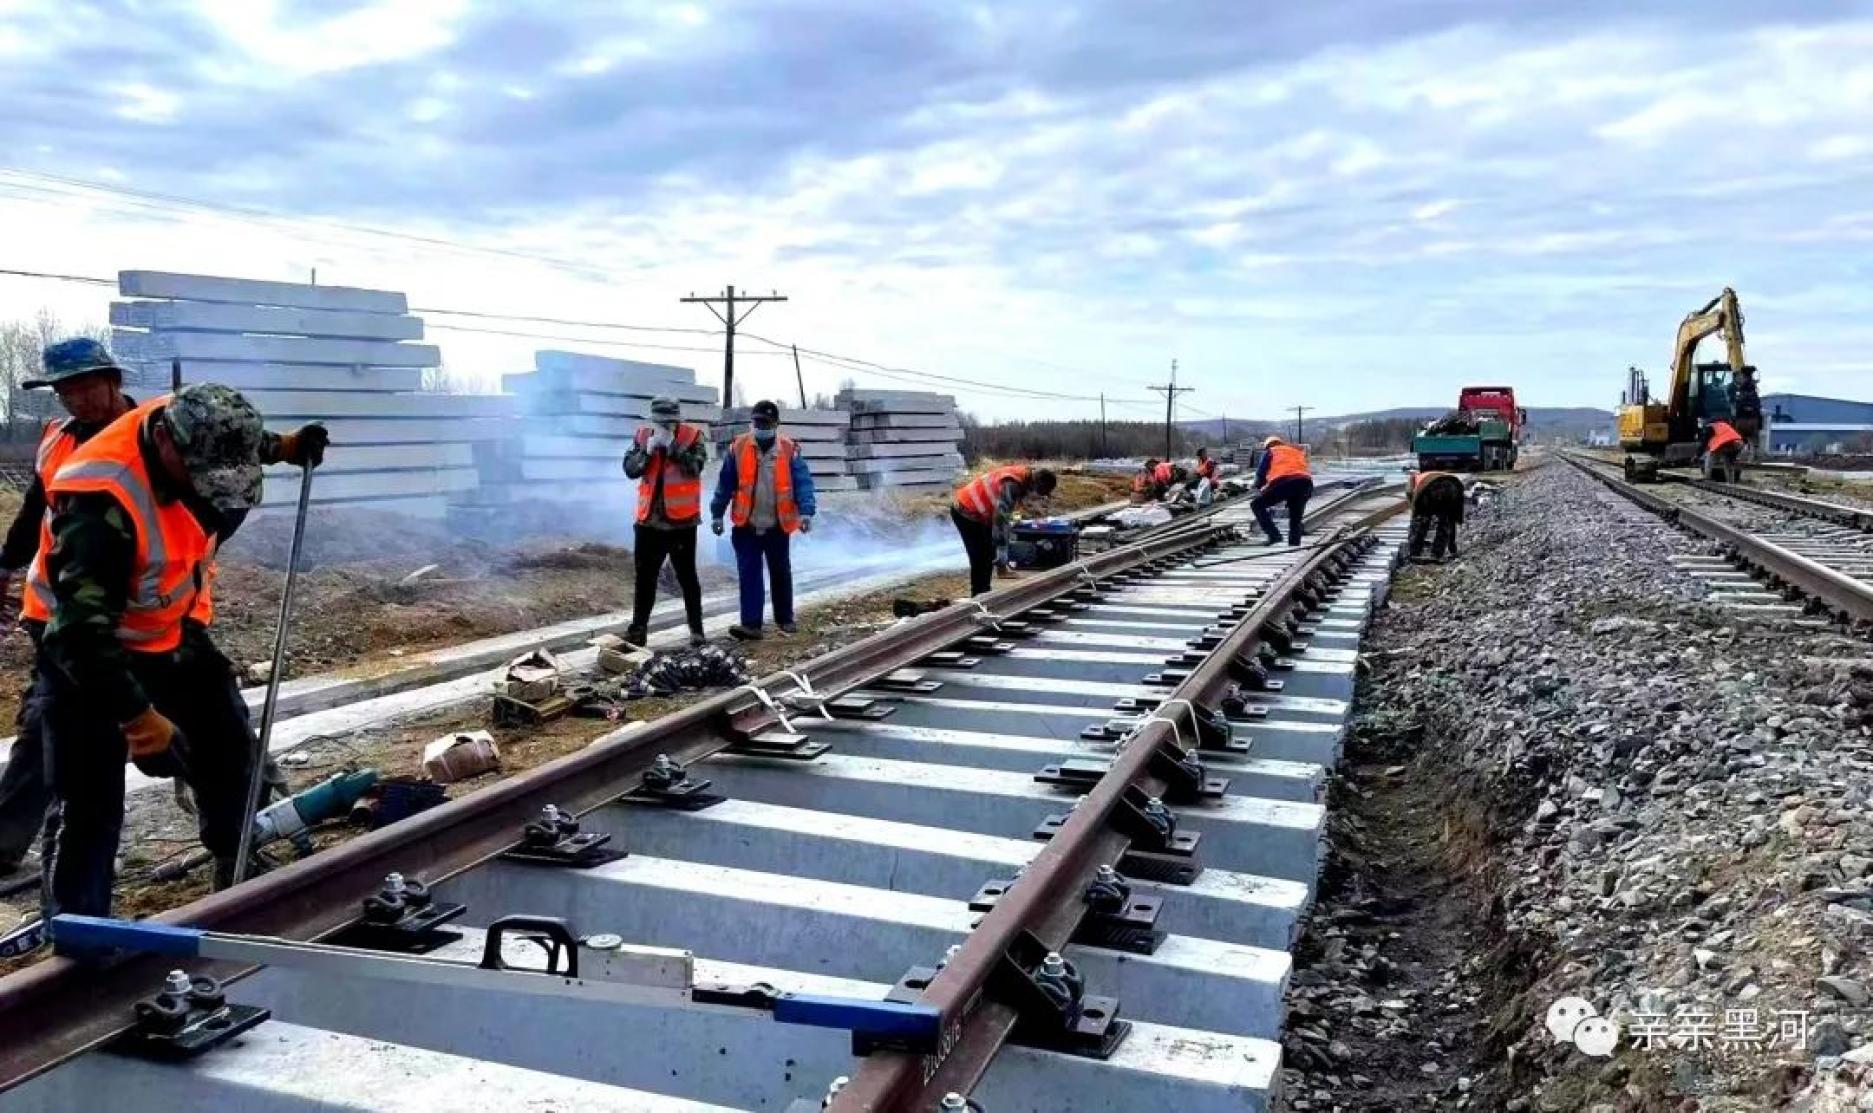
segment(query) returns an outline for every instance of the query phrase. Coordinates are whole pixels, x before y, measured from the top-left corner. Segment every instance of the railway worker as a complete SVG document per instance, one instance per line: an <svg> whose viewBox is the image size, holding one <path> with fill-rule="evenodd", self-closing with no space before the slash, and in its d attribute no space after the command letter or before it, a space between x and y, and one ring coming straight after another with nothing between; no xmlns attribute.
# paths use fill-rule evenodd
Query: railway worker
<svg viewBox="0 0 1873 1113"><path fill-rule="evenodd" d="M1462 481L1456 475L1446 472L1425 470L1414 472L1408 480L1408 499L1411 509L1411 521L1409 537L1409 555L1414 561L1422 555L1427 537L1435 529L1431 558L1439 561L1456 556L1458 527L1464 519L1466 495Z"/></svg>
<svg viewBox="0 0 1873 1113"><path fill-rule="evenodd" d="M1134 478L1132 487L1131 500L1134 504L1140 504L1156 500L1162 492L1153 490L1159 462L1154 456L1146 460Z"/></svg>
<svg viewBox="0 0 1873 1113"><path fill-rule="evenodd" d="M25 587L49 611L31 696L45 739L46 768L57 801L48 825L45 912L108 915L124 806L124 762L132 759L147 775L184 777L195 791L200 838L215 858L215 884L224 887L232 878L245 803L247 771L256 744L233 668L207 635L213 557L261 496L263 464L282 462L311 467L321 463L329 437L314 423L284 436L264 431L261 416L241 394L225 386L204 382L135 406L70 455L46 490L51 507L50 544Z"/></svg>
<svg viewBox="0 0 1873 1113"><path fill-rule="evenodd" d="M1711 423L1705 431L1706 445L1706 476L1712 479L1733 484L1741 482L1741 470L1739 459L1746 441L1730 422L1720 419Z"/></svg>
<svg viewBox="0 0 1873 1113"><path fill-rule="evenodd" d="M1051 470L1023 465L1011 465L993 469L965 483L955 491L951 517L961 537L970 565L971 595L980 595L991 590L993 574L998 570L1005 575L1009 570L1007 553L1010 528L1015 509L1030 496L1048 497L1056 487L1056 476Z"/></svg>
<svg viewBox="0 0 1873 1113"><path fill-rule="evenodd" d="M774 621L783 634L796 633L790 553L791 534L810 533L816 511L815 489L810 471L795 442L779 433L780 410L776 402L763 400L752 407L750 431L736 437L722 463L710 506L711 528L718 537L724 532L723 512L728 511L734 528L730 535L738 566L740 622L729 631L740 640L762 639L764 595L771 592ZM764 592L764 564L767 582Z"/></svg>
<svg viewBox="0 0 1873 1113"><path fill-rule="evenodd" d="M50 533L45 493L60 465L81 445L134 404L122 391L123 372L101 343L80 336L51 344L42 352L43 377L20 384L26 390L51 387L68 416L47 421L38 443L33 480L0 549L0 607L11 595L12 580L24 576L49 545ZM22 696L16 740L0 778L0 877L18 872L43 825L52 794L45 778L42 738L36 714L31 714L30 689ZM51 616L42 602L29 595L22 597L21 624L36 647Z"/></svg>
<svg viewBox="0 0 1873 1113"><path fill-rule="evenodd" d="M1198 480L1207 480L1213 487L1218 479L1218 466L1208 453L1207 448L1199 447L1196 452L1193 473Z"/></svg>
<svg viewBox="0 0 1873 1113"><path fill-rule="evenodd" d="M681 421L680 403L667 395L652 399L649 423L639 428L622 464L627 477L638 480L634 536L635 589L633 618L624 639L635 646L645 646L661 568L668 559L681 590L692 646L705 643L696 550L697 532L701 519L702 477L707 461L706 439L701 428Z"/></svg>
<svg viewBox="0 0 1873 1113"><path fill-rule="evenodd" d="M1266 536L1266 544L1271 546L1281 542L1281 535L1272 518L1271 507L1285 503L1289 521L1287 539L1289 546L1298 546L1301 542L1305 509L1313 491L1313 483L1305 451L1277 436L1269 436L1263 443L1263 453L1258 465L1254 483L1257 492L1251 501L1251 510Z"/></svg>

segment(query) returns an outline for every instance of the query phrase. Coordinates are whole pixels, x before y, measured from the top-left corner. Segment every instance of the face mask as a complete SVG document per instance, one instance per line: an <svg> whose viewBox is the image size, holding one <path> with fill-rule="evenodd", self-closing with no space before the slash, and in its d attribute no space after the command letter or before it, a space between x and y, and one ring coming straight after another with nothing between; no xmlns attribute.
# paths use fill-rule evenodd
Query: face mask
<svg viewBox="0 0 1873 1113"><path fill-rule="evenodd" d="M764 446L772 444L777 436L777 430L773 428L752 427L752 433L756 442Z"/></svg>

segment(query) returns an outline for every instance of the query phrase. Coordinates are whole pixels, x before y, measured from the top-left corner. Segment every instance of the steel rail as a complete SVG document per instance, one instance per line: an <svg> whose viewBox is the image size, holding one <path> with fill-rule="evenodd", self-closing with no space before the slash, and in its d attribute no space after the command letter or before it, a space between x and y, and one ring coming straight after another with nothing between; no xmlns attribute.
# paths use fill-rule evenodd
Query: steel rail
<svg viewBox="0 0 1873 1113"><path fill-rule="evenodd" d="M935 1109L942 1094L970 1092L1011 1034L1019 1018L1012 1008L987 996L989 976L1021 933L1030 932L1053 950L1063 950L1085 913L1084 891L1100 865L1116 863L1131 841L1111 823L1124 796L1135 787L1156 797L1166 786L1149 768L1164 745L1194 742L1197 726L1190 706L1214 704L1230 686L1232 665L1241 654L1253 655L1267 628L1303 602L1303 593L1325 576L1336 575L1373 541L1367 524L1399 511L1400 503L1368 517L1271 581L1254 608L1125 742L1109 769L1077 805L1061 828L969 935L920 995L919 1002L937 1007L943 1015L943 1049L937 1057L885 1050L873 1054L828 1106L832 1113L885 1113L889 1111Z"/></svg>
<svg viewBox="0 0 1873 1113"><path fill-rule="evenodd" d="M1693 488L1740 500L1753 502L1805 516L1850 526L1863 531L1873 532L1873 512L1850 506L1774 491L1702 479L1690 478L1683 481Z"/></svg>
<svg viewBox="0 0 1873 1113"><path fill-rule="evenodd" d="M1873 622L1873 586L1752 534L1740 528L1678 504L1606 473L1602 469L1571 455L1563 455L1570 463L1617 493L1681 527L1726 546L1739 561L1756 568L1773 579L1795 589L1857 622Z"/></svg>
<svg viewBox="0 0 1873 1113"><path fill-rule="evenodd" d="M780 720L749 687L718 694L632 730L615 732L574 753L219 893L214 893L153 918L157 922L296 939L316 939L353 921L364 897L374 894L390 871L438 882L512 848L523 825L550 803L578 815L602 806L635 786L660 753L690 765ZM1045 573L1027 576L991 593L904 622L784 672L760 678L752 687L780 697L797 691L801 677L823 696L856 688L1032 607L1225 537L1235 528L1206 516L1177 523L1180 527ZM0 980L0 1093L112 1039L130 1027L133 1002L148 994L175 962L146 956L99 964L52 956ZM1350 487L1309 514L1311 520L1337 512L1364 492ZM228 964L198 963L189 968L225 980L251 972Z"/></svg>

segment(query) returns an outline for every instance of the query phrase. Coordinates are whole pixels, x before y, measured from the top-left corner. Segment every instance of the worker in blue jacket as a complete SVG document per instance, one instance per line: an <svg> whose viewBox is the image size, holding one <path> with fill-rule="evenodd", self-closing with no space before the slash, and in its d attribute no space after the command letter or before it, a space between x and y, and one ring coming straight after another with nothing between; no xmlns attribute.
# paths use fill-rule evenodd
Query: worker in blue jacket
<svg viewBox="0 0 1873 1113"><path fill-rule="evenodd" d="M739 581L740 621L729 633L745 641L763 638L763 606L770 589L775 622L784 634L796 633L790 551L791 534L810 532L817 507L812 475L794 440L778 434L779 406L766 399L753 406L750 431L737 437L724 457L710 506L713 532L719 536L724 532L724 512L728 510L733 526L731 541L736 555ZM770 588L763 589L763 565Z"/></svg>

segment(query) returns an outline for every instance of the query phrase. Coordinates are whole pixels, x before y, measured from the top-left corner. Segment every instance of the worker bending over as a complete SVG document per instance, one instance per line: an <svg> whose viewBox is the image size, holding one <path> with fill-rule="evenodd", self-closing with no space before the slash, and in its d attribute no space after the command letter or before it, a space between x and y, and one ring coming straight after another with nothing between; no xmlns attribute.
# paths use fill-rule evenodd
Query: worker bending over
<svg viewBox="0 0 1873 1113"><path fill-rule="evenodd" d="M1256 493L1250 504L1255 518L1265 534L1267 546L1281 542L1281 534L1274 523L1270 510L1273 505L1286 504L1289 522L1287 538L1289 546L1298 546L1301 541L1305 509L1313 491L1313 482L1304 450L1288 443L1278 436L1270 436L1263 443L1263 453L1258 465L1254 483Z"/></svg>
<svg viewBox="0 0 1873 1113"><path fill-rule="evenodd" d="M47 829L45 912L108 915L124 809L126 757L148 775L182 777L194 789L202 844L214 855L217 888L231 882L244 816L247 775L256 745L232 666L206 634L214 613L210 587L214 555L261 497L263 464L285 462L310 467L321 463L329 437L316 423L284 436L264 431L261 416L240 393L219 384L197 384L132 408L72 452L46 489L51 513L50 545L35 563L26 590L48 614L31 697L44 734L47 771L57 801Z"/></svg>
<svg viewBox="0 0 1873 1113"><path fill-rule="evenodd" d="M42 560L51 540L46 493L58 469L75 450L113 420L129 410L133 403L122 391L122 372L102 344L89 338L72 338L47 346L42 356L45 377L20 384L27 391L50 386L69 416L48 421L39 439L33 481L0 549L0 601L11 597L11 582ZM43 738L27 687L16 723L17 735L0 780L0 877L19 871L35 838L41 833L52 796L44 774ZM40 599L27 592L21 600L21 623L36 648L51 614Z"/></svg>
<svg viewBox="0 0 1873 1113"><path fill-rule="evenodd" d="M1154 501L1161 495L1162 490L1154 490L1160 462L1154 457L1146 460L1134 478L1132 487L1131 500L1133 504L1141 504Z"/></svg>
<svg viewBox="0 0 1873 1113"><path fill-rule="evenodd" d="M682 422L679 402L670 396L658 396L651 401L649 423L638 429L622 463L625 476L638 481L634 535L634 613L624 639L632 645L645 646L662 566L668 559L681 590L692 646L705 643L700 588L696 560L696 538L701 519L702 477L707 461L707 447L702 429Z"/></svg>
<svg viewBox="0 0 1873 1113"><path fill-rule="evenodd" d="M775 623L785 635L796 632L790 552L791 534L811 532L817 499L809 468L793 440L779 434L779 406L765 399L752 408L750 431L735 438L721 466L710 508L713 532L719 536L724 532L723 513L728 509L733 525L731 540L736 557L739 582L740 623L729 630L733 636L747 640L762 639L764 595L770 590ZM769 587L763 586L763 564Z"/></svg>
<svg viewBox="0 0 1873 1113"><path fill-rule="evenodd" d="M1436 560L1457 556L1457 531L1464 518L1466 495L1462 481L1451 473L1436 471L1418 471L1408 479L1408 499L1411 510L1409 541L1409 556L1415 560L1422 555L1427 537L1436 527L1431 556Z"/></svg>
<svg viewBox="0 0 1873 1113"><path fill-rule="evenodd" d="M1720 419L1711 423L1705 431L1706 444L1705 469L1706 477L1717 481L1735 484L1741 482L1740 456L1746 441L1730 422Z"/></svg>
<svg viewBox="0 0 1873 1113"><path fill-rule="evenodd" d="M951 516L962 539L970 563L971 595L979 595L991 591L993 572L1008 570L1007 552L1010 527L1015 509L1029 496L1047 497L1055 490L1056 478L1052 470L1024 465L1011 465L993 469L963 484L955 492Z"/></svg>

